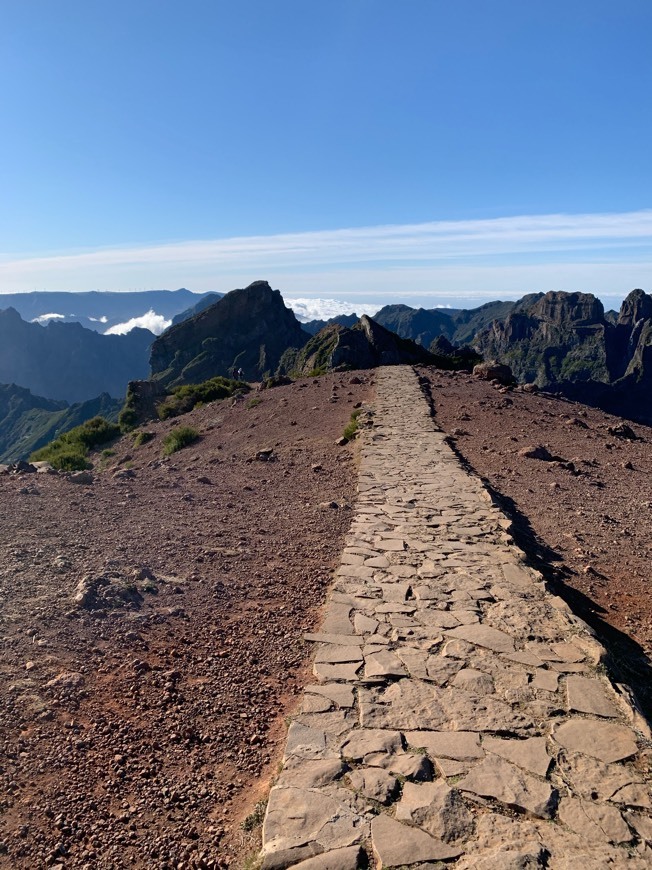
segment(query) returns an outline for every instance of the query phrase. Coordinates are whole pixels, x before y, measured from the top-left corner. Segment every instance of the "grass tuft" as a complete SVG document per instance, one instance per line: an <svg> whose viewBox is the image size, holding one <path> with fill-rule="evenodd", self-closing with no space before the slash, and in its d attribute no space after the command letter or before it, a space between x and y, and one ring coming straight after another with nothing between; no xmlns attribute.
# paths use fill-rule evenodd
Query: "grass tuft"
<svg viewBox="0 0 652 870"><path fill-rule="evenodd" d="M197 441L200 437L198 432L193 427L179 427L171 430L169 434L163 439L163 451L165 455L170 455Z"/></svg>
<svg viewBox="0 0 652 870"><path fill-rule="evenodd" d="M363 409L355 409L352 414L349 422L343 432L343 437L349 441L356 437L359 428L358 419Z"/></svg>

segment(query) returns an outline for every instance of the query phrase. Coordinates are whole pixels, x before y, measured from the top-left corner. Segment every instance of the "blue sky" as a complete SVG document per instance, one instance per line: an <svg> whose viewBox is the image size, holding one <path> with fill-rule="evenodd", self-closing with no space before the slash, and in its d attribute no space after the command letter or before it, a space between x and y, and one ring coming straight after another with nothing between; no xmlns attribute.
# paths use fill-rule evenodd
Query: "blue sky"
<svg viewBox="0 0 652 870"><path fill-rule="evenodd" d="M0 1L0 291L175 288L228 290L263 277L290 296L417 304L470 304L547 289L585 290L616 299L638 285L652 292L652 4L647 0L490 0L228 0L58 0Z"/></svg>

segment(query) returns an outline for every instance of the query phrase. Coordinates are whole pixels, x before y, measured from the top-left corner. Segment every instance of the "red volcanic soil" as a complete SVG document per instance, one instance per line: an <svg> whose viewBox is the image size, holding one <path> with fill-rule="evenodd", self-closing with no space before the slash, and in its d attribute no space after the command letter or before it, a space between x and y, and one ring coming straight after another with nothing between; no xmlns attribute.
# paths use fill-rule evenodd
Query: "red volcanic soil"
<svg viewBox="0 0 652 870"><path fill-rule="evenodd" d="M335 446L356 404L371 397L371 376L367 373L328 376L262 392L241 401L209 404L179 419L147 425L155 439L137 448L127 436L97 461L93 485L79 485L58 474L0 475L0 866L15 868L197 868L238 867L256 843L240 826L275 771L288 715L306 678L303 633L315 624L350 522L356 480L354 447ZM166 458L161 439L175 424L196 427L201 440ZM256 452L272 448L272 461L256 460Z"/></svg>

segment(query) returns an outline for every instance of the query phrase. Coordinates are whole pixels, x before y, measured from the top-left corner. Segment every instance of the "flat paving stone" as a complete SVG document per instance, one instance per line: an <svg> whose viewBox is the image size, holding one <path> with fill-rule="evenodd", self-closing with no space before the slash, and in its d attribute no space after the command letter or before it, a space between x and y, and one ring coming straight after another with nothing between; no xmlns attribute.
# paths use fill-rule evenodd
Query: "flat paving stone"
<svg viewBox="0 0 652 870"><path fill-rule="evenodd" d="M327 852L308 859L299 863L294 866L293 870L357 870L361 865L362 856L364 854L360 846L354 846L341 849L331 850Z"/></svg>
<svg viewBox="0 0 652 870"><path fill-rule="evenodd" d="M484 737L482 745L484 750L499 756L524 769L540 776L545 777L550 765L551 759L546 750L546 739L542 737L536 737L523 740L504 740L491 737Z"/></svg>
<svg viewBox="0 0 652 870"><path fill-rule="evenodd" d="M417 731L406 731L404 736L409 745L423 749L431 756L459 760L476 760L484 757L484 751L480 744L480 735L474 732L456 731L452 732L444 731L437 731L419 730Z"/></svg>
<svg viewBox="0 0 652 870"><path fill-rule="evenodd" d="M361 842L366 833L364 827L355 813L347 809L337 800L313 789L277 788L271 791L263 828L263 854L275 851L286 851L314 843L323 851L350 846Z"/></svg>
<svg viewBox="0 0 652 870"><path fill-rule="evenodd" d="M507 806L543 819L551 818L554 810L554 798L551 786L525 773L501 758L488 757L475 767L456 785L461 791L472 793L484 798L492 798Z"/></svg>
<svg viewBox="0 0 652 870"><path fill-rule="evenodd" d="M636 754L638 749L635 734L629 727L620 724L595 720L572 719L563 723L553 730L553 738L561 746L568 751L582 753L596 758L604 762L614 762L626 759Z"/></svg>
<svg viewBox="0 0 652 870"><path fill-rule="evenodd" d="M399 790L399 782L396 776L382 768L367 767L350 772L348 776L351 787L365 796L382 804L388 804Z"/></svg>
<svg viewBox="0 0 652 870"><path fill-rule="evenodd" d="M341 752L343 757L359 761L367 755L374 753L395 753L403 750L401 732L361 728L351 732L341 744Z"/></svg>
<svg viewBox="0 0 652 870"><path fill-rule="evenodd" d="M483 624L461 626L452 629L447 632L448 635L491 650L498 653L509 653L515 651L515 646L513 638L499 630Z"/></svg>
<svg viewBox="0 0 652 870"><path fill-rule="evenodd" d="M364 673L366 678L378 677L385 678L399 678L407 675L406 668L400 659L390 651L382 651L371 654L365 657L365 666Z"/></svg>
<svg viewBox="0 0 652 870"><path fill-rule="evenodd" d="M382 813L371 821L372 846L382 868L391 868L419 862L447 860L457 857L462 854L462 850L437 840L418 828L403 824Z"/></svg>
<svg viewBox="0 0 652 870"><path fill-rule="evenodd" d="M356 663L333 664L324 662L315 662L313 668L313 672L316 677L328 682L340 680L345 681L356 681L358 672L362 666L362 662Z"/></svg>
<svg viewBox="0 0 652 870"><path fill-rule="evenodd" d="M630 842L632 838L631 831L616 808L605 804L599 804L593 801L572 797L564 797L561 801L558 813L560 821L588 841L608 842L616 844Z"/></svg>
<svg viewBox="0 0 652 870"><path fill-rule="evenodd" d="M510 536L512 522L496 507L479 479L465 470L436 426L413 369L399 366L376 369L375 412L360 434L359 497L321 629L310 633L317 684L306 687L302 712L289 728L283 769L271 792L264 829L263 870L355 870L359 866L432 870L451 860L459 870L521 870L538 867L553 870L645 870L652 865L652 800L646 757L625 717L645 734L642 720L596 668L606 660L606 651L560 598L551 595Z"/></svg>
<svg viewBox="0 0 652 870"><path fill-rule="evenodd" d="M569 709L610 718L616 718L619 714L617 707L608 696L604 686L598 678L589 678L573 675L569 675L566 680L566 684Z"/></svg>
<svg viewBox="0 0 652 870"><path fill-rule="evenodd" d="M429 783L405 783L400 800L396 806L396 819L400 821L411 821L431 835L446 842L451 842L467 837L473 829L473 816L466 806L458 790L450 787L440 779Z"/></svg>

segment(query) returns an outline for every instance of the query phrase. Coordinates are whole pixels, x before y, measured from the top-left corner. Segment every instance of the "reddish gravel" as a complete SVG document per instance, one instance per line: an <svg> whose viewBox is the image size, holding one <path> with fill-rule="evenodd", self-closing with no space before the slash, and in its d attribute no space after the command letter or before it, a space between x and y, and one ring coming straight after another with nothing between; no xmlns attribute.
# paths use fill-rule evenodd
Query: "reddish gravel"
<svg viewBox="0 0 652 870"><path fill-rule="evenodd" d="M652 600L650 589L652 550L652 429L550 395L508 390L466 374L424 370L430 379L437 423L450 435L459 454L501 497L502 506L514 517L518 541L531 554L559 592L598 630L612 655L617 674L636 689L640 701L652 715L652 674L649 657L652 653ZM542 446L561 461L547 461L523 456L528 447ZM608 432L624 423L630 425L640 440L631 441Z"/></svg>
<svg viewBox="0 0 652 870"><path fill-rule="evenodd" d="M239 825L263 794L285 737L284 719L305 679L303 632L315 624L350 518L355 489L354 449L335 445L356 404L370 397L370 373L349 373L265 391L233 406L230 401L198 409L176 422L198 428L202 440L165 459L160 442L175 421L150 424L155 440L136 449L124 438L102 461L92 486L82 486L54 474L0 476L0 651L0 866L15 868L172 868L239 867L255 841ZM84 577L90 578L82 605L73 599ZM273 447L274 461L255 461L256 451Z"/></svg>

